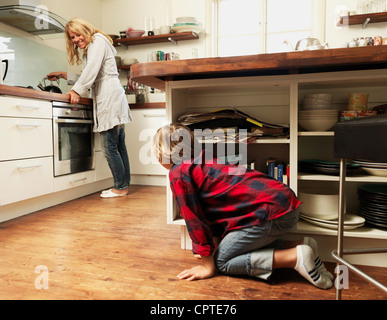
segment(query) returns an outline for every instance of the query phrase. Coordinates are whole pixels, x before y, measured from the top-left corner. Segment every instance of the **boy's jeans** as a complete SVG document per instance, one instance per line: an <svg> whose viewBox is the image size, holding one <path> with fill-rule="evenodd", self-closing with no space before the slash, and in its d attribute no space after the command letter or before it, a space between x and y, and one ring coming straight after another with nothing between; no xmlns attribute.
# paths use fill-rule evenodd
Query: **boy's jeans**
<svg viewBox="0 0 387 320"><path fill-rule="evenodd" d="M130 183L130 168L128 155L125 143L125 134L124 125L118 125L111 129L100 133L101 139L101 147L113 176L114 182L113 188L119 190L126 189Z"/></svg>
<svg viewBox="0 0 387 320"><path fill-rule="evenodd" d="M271 276L272 272L273 259L274 249L281 249L281 241L277 241L293 227L299 219L300 209L295 210L276 219L265 222L260 225L233 231L227 234L220 243L214 255L215 263L221 273L232 275L248 275L267 280Z"/></svg>

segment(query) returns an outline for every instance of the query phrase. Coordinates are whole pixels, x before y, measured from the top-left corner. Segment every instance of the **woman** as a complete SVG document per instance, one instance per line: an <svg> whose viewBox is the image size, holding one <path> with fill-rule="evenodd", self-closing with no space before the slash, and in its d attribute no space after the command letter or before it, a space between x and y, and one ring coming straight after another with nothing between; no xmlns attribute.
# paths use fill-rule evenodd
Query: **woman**
<svg viewBox="0 0 387 320"><path fill-rule="evenodd" d="M102 148L113 176L114 182L113 188L102 192L101 197L105 198L118 197L127 195L130 182L130 169L129 160L125 143L125 137L124 124L132 121L131 113L122 87L118 78L118 73L115 58L117 52L112 44L112 39L106 34L79 18L73 18L67 23L65 31L68 59L70 64L82 64L83 69L81 74L75 83L71 91L67 93L72 104L79 103L80 97L86 95L91 88L94 110L94 132L100 132ZM50 80L55 80L61 78L68 79L67 72L53 72L46 76ZM81 49L84 54L80 58Z"/></svg>

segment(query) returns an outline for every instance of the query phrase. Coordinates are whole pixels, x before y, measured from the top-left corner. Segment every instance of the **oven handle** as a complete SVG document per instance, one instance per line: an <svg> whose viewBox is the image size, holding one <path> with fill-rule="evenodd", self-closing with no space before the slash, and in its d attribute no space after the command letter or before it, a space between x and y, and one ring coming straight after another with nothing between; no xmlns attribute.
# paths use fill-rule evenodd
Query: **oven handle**
<svg viewBox="0 0 387 320"><path fill-rule="evenodd" d="M92 124L93 122L93 120L88 120L72 119L55 119L55 122L58 123L75 123Z"/></svg>

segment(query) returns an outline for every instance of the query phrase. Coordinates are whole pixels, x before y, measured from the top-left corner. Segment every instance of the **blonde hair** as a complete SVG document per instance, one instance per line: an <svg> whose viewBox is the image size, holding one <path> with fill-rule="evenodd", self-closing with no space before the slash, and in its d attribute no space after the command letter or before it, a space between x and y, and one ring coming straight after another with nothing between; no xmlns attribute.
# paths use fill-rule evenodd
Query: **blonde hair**
<svg viewBox="0 0 387 320"><path fill-rule="evenodd" d="M173 124L166 125L158 129L152 140L152 151L160 163L167 164L173 163L178 164L184 161L191 160L195 155L195 146L198 142L191 130L186 126L179 123L171 123Z"/></svg>
<svg viewBox="0 0 387 320"><path fill-rule="evenodd" d="M65 28L65 34L67 51L68 59L69 63L73 65L76 64L81 64L82 60L80 56L80 51L78 47L73 43L71 37L70 39L69 31L73 32L80 35L84 36L87 45L83 52L83 55L87 55L87 49L90 42L93 42L93 36L97 33L101 33L109 40L112 45L113 41L110 36L92 26L92 25L80 18L74 18L69 20Z"/></svg>

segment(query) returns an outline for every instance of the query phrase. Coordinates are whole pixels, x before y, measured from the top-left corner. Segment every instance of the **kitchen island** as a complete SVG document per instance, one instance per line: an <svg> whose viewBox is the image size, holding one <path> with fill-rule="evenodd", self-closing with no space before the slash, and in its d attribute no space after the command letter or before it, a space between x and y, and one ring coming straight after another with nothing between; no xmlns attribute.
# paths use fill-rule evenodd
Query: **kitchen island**
<svg viewBox="0 0 387 320"><path fill-rule="evenodd" d="M306 94L327 93L333 94L332 108L338 110L346 110L348 106L348 97L350 93L369 93L368 108L387 103L387 46L371 46L366 47L318 50L255 55L236 57L214 58L142 63L132 66L131 74L134 81L166 91L166 110L168 122L175 122L183 113L206 112L228 107L234 107L260 120L271 123L289 125L289 137L258 140L248 145L247 162L254 161L256 170L265 171L267 159L274 158L289 164L291 175L287 177L289 186L296 192L321 187L338 190L338 175L305 173L299 170L299 161L317 159L328 161L336 161L333 152L334 130L322 131L306 131L299 126L299 109ZM323 260L332 261L330 252L336 248L336 232L334 228L318 225L301 220L291 236L297 237L301 235L312 235L322 244L321 253ZM387 238L387 231L365 224L364 226L345 230L346 248L359 247L359 243L366 247L382 247ZM360 174L355 176L348 177L347 212L355 214L359 212L359 201L357 195L357 188L364 183L387 183L387 177ZM190 249L190 238L168 187L167 192L167 222L181 227L181 248ZM365 257L361 256L353 257L352 263L387 267L387 257L379 255Z"/></svg>
<svg viewBox="0 0 387 320"><path fill-rule="evenodd" d="M297 74L347 70L378 69L387 67L387 45L375 46L349 48L331 49L304 51L297 51L280 53L251 55L234 57L221 57L186 60L141 63L132 66L131 71L131 76L133 81L159 89L164 91L166 82L171 81L217 78L274 75Z"/></svg>

